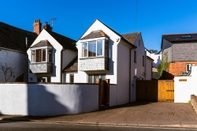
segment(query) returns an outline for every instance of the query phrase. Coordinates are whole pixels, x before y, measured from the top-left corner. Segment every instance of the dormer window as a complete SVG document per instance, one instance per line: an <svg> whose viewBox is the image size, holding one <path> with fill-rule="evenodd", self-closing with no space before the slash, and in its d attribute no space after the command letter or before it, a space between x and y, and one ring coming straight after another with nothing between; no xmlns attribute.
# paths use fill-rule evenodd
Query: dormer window
<svg viewBox="0 0 197 131"><path fill-rule="evenodd" d="M183 39L188 39L193 37L190 35L181 35L182 40Z"/></svg>

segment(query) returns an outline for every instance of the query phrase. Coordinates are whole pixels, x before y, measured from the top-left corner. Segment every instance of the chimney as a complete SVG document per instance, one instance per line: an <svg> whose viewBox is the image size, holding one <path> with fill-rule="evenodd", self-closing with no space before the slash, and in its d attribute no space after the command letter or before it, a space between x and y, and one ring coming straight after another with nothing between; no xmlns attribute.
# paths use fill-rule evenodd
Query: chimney
<svg viewBox="0 0 197 131"><path fill-rule="evenodd" d="M49 22L45 22L45 26L44 24L43 28L48 31L52 31L52 26L51 28L50 24L47 23Z"/></svg>
<svg viewBox="0 0 197 131"><path fill-rule="evenodd" d="M35 32L38 36L39 35L41 31L41 27L42 25L40 21L41 20L35 20L33 25L34 27L34 34Z"/></svg>

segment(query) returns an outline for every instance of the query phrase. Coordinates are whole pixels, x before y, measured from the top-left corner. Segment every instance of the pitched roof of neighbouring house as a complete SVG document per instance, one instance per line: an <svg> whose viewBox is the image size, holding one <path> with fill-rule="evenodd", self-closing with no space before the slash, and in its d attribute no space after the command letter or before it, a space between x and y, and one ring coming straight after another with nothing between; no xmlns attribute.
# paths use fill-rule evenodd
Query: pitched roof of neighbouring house
<svg viewBox="0 0 197 131"><path fill-rule="evenodd" d="M188 34L176 34L162 35L162 39L166 39L167 41L175 43L178 42L182 42L193 41L197 41L197 33L192 33Z"/></svg>
<svg viewBox="0 0 197 131"><path fill-rule="evenodd" d="M59 34L52 31L46 31L55 39L62 45L64 49L69 49L75 51L77 51L77 49L75 45L76 41L65 36Z"/></svg>
<svg viewBox="0 0 197 131"><path fill-rule="evenodd" d="M78 71L78 56L76 56L63 70L63 72L73 72Z"/></svg>
<svg viewBox="0 0 197 131"><path fill-rule="evenodd" d="M32 44L35 39L36 39L37 35L36 33L30 32L19 28L6 24L2 22L0 22L0 47L16 50L24 52L26 52L26 51L30 45ZM26 47L26 40L27 38L28 46L28 47Z"/></svg>
<svg viewBox="0 0 197 131"><path fill-rule="evenodd" d="M132 44L134 44L134 43L139 35L140 35L140 32L138 32L134 33L124 34L122 36L128 41Z"/></svg>
<svg viewBox="0 0 197 131"><path fill-rule="evenodd" d="M90 39L94 38L105 37L110 38L106 35L108 34L106 34L101 30L95 30L97 31L92 31L91 33L86 36L82 38L81 39L81 40L86 39Z"/></svg>

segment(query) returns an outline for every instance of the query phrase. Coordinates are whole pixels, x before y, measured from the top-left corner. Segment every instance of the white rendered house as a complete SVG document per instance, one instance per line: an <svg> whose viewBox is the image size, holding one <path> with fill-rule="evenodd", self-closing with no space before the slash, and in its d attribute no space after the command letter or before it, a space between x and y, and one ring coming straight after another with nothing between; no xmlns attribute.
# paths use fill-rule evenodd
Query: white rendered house
<svg viewBox="0 0 197 131"><path fill-rule="evenodd" d="M62 70L77 56L77 50L75 46L75 41L71 39L61 35L54 32L52 32L52 28L46 22L46 24L35 40L27 51L29 63L28 78L28 82L62 82L63 78L62 74ZM34 26L35 26L39 25L38 27L38 31L41 27L40 26L41 25L39 20L35 21ZM35 29L37 27L34 27L34 31Z"/></svg>
<svg viewBox="0 0 197 131"><path fill-rule="evenodd" d="M69 82L80 83L95 83L97 78L103 79L109 79L111 84L117 85L116 98L117 98L116 105L127 103L135 100L135 81L139 76L145 80L147 75L146 71L151 73L151 68L146 70L146 63L147 59L141 35L141 33L131 34L127 35L133 37L132 42L127 36L119 34L98 20L95 20L94 22L82 36L77 42L76 45L78 49L78 58L66 69L65 68L64 81ZM71 69L74 65L74 70Z"/></svg>

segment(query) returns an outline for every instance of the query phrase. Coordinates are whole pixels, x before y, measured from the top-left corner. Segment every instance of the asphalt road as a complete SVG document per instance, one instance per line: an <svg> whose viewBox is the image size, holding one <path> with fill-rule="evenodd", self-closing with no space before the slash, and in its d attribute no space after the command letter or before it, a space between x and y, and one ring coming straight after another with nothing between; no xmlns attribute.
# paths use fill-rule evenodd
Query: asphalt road
<svg viewBox="0 0 197 131"><path fill-rule="evenodd" d="M93 125L95 126L85 125L75 125L63 124L59 124L36 122L12 122L8 123L0 123L0 131L197 131L197 129L187 128L170 128L152 127L140 127L122 126L104 126L98 125L100 126Z"/></svg>

